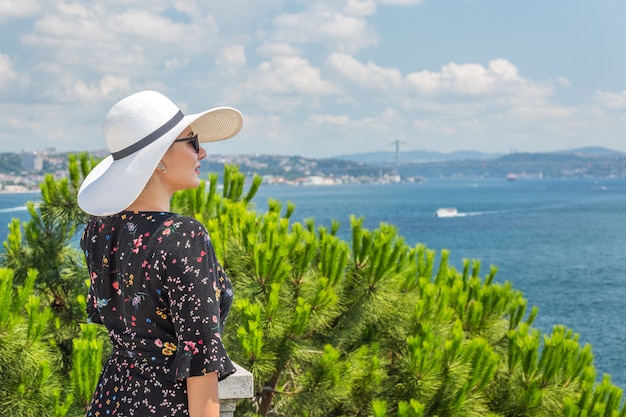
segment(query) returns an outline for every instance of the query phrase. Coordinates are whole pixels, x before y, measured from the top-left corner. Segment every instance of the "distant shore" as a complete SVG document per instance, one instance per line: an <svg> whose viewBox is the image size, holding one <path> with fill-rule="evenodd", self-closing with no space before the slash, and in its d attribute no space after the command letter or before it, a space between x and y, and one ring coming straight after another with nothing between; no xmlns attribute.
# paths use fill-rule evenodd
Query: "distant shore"
<svg viewBox="0 0 626 417"><path fill-rule="evenodd" d="M32 194L36 193L40 193L40 190L0 190L0 194L25 194L32 193Z"/></svg>

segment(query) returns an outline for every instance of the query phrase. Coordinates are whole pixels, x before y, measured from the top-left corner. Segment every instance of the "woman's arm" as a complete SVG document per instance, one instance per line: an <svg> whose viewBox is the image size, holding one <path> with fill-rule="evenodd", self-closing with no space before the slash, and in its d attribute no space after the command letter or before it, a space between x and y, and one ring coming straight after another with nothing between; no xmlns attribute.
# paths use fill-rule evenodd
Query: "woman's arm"
<svg viewBox="0 0 626 417"><path fill-rule="evenodd" d="M218 381L217 372L211 372L202 376L196 376L187 378L187 391L190 417L219 417L220 410L219 403Z"/></svg>

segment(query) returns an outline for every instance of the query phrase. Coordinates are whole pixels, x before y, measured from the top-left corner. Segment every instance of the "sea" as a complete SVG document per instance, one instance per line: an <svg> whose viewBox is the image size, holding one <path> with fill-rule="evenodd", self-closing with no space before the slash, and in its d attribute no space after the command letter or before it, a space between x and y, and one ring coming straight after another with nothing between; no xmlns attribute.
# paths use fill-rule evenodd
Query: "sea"
<svg viewBox="0 0 626 417"><path fill-rule="evenodd" d="M581 345L591 344L599 381L605 373L610 375L613 384L626 388L626 183L626 179L520 179L513 181L501 179L430 179L424 182L380 184L350 184L326 186L294 186L262 185L253 201L260 212L267 209L269 199L294 203L296 208L291 220L296 221L312 218L317 226L330 227L332 219L340 223L339 235L350 242L350 215L364 218L364 227L374 231L383 222L394 226L409 245L421 243L440 254L442 248L450 251L450 263L461 270L464 259L479 260L481 264L481 276L486 276L492 265L498 268L496 280L500 282L508 281L525 296L530 306L539 307L539 313L534 324L544 333L550 333L554 325L565 325L579 335ZM24 201L37 199L39 194L0 194L0 237L3 242L6 237L6 225L12 217L28 219ZM457 216L441 218L434 215L438 208L456 208Z"/></svg>

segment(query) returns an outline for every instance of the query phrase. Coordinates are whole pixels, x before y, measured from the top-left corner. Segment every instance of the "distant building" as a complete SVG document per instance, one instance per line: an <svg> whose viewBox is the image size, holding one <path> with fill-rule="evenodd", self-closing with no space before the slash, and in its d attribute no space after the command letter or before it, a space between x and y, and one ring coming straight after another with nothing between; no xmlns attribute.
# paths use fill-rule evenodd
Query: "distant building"
<svg viewBox="0 0 626 417"><path fill-rule="evenodd" d="M285 180L283 177L271 175L265 175L263 176L262 177L262 182L266 184L281 184L285 182Z"/></svg>
<svg viewBox="0 0 626 417"><path fill-rule="evenodd" d="M32 151L24 150L21 154L21 168L28 171L34 172L38 172L43 170L43 157L41 153L37 151Z"/></svg>
<svg viewBox="0 0 626 417"><path fill-rule="evenodd" d="M333 178L318 176L308 176L294 180L301 185L309 186L332 185L336 185L342 182Z"/></svg>
<svg viewBox="0 0 626 417"><path fill-rule="evenodd" d="M9 185L3 185L0 189L3 192L10 193L25 192L30 190L25 186L23 185L19 185L11 184Z"/></svg>

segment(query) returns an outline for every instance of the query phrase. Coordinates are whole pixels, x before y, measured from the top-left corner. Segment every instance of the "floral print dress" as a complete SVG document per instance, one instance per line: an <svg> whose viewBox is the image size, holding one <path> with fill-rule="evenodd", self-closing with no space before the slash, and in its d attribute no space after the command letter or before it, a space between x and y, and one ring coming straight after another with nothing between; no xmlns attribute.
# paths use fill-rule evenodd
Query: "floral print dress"
<svg viewBox="0 0 626 417"><path fill-rule="evenodd" d="M186 378L216 371L220 380L236 371L221 341L221 332L233 299L232 285L217 260L205 227L194 219L165 212L122 212L112 216L90 218L81 239L81 247L85 254L91 282L87 302L88 320L106 326L113 349L102 372L86 416L188 416Z"/></svg>

